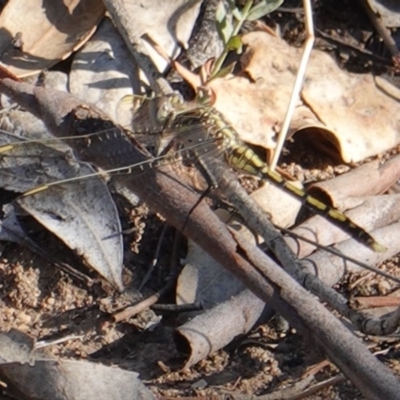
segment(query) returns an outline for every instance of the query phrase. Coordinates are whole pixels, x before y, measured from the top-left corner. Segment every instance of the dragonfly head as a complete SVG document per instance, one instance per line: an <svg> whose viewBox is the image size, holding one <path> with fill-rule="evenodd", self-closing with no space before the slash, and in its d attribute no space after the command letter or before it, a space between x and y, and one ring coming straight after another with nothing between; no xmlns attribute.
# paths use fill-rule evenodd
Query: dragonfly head
<svg viewBox="0 0 400 400"><path fill-rule="evenodd" d="M160 97L158 100L156 117L159 122L164 122L169 119L173 119L174 115L181 109L184 103L183 99L181 95L177 93L172 94Z"/></svg>

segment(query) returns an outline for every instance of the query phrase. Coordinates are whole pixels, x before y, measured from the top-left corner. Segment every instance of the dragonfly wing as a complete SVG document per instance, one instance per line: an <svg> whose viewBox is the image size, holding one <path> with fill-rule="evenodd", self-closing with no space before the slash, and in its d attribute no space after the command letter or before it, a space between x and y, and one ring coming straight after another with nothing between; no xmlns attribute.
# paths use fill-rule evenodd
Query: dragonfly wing
<svg viewBox="0 0 400 400"><path fill-rule="evenodd" d="M6 151L0 153L0 186L4 189L16 192L23 192L33 187L59 179L63 179L67 177L74 176L79 170L78 164L66 160L66 153L55 150L40 143L30 142L18 142L17 145L10 143L10 146L16 146Z"/></svg>
<svg viewBox="0 0 400 400"><path fill-rule="evenodd" d="M20 198L16 201L23 209L37 220L47 229L58 237L69 247L85 259L86 263L122 291L121 269L123 253L121 231L117 209L107 187L100 177L93 178L74 182L50 188L34 195ZM24 192L37 186L62 179L95 173L94 169L85 163L78 163L71 158L70 154L36 142L27 142L16 146L10 150L0 154L0 186L4 189L19 193Z"/></svg>

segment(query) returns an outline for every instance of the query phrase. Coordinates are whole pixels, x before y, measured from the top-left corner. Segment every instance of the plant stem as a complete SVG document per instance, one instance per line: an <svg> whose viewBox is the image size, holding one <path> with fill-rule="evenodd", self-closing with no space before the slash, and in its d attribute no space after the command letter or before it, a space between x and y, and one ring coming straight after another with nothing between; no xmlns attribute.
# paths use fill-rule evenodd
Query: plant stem
<svg viewBox="0 0 400 400"><path fill-rule="evenodd" d="M229 39L225 45L224 49L221 55L217 59L214 64L211 75L210 80L213 79L218 72L221 68L230 50L229 49L228 45L231 39L238 34L244 22L247 18L249 14L251 8L253 4L253 0L247 0L247 1L241 12L241 17L234 25L232 33L229 38Z"/></svg>

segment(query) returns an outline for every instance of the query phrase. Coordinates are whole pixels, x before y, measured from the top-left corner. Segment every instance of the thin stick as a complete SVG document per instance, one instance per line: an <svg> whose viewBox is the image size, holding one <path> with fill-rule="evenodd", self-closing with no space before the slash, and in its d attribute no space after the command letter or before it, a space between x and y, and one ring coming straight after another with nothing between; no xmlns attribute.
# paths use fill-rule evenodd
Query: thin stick
<svg viewBox="0 0 400 400"><path fill-rule="evenodd" d="M331 254L335 255L362 268L400 284L400 279L384 271L378 269L342 253L334 247L329 247L321 245L314 241L296 233L290 230L279 226L274 224L275 228L288 235L294 238L312 245L319 249Z"/></svg>
<svg viewBox="0 0 400 400"><path fill-rule="evenodd" d="M151 264L145 276L139 286L138 290L141 291L149 279L155 268L157 264L161 248L162 243L164 239L165 235L168 225L164 223L159 239L157 243L156 250Z"/></svg>
<svg viewBox="0 0 400 400"><path fill-rule="evenodd" d="M315 39L312 13L311 0L303 0L305 15L305 20L307 36L301 60L295 82L286 114L282 127L278 136L277 144L271 161L270 167L273 171L275 169L288 133L289 126L293 116L297 101L298 101L306 70Z"/></svg>
<svg viewBox="0 0 400 400"><path fill-rule="evenodd" d="M366 0L362 0L361 3L368 15L370 19L376 30L382 39L386 47L391 54L393 63L395 64L395 68L399 66L400 56L400 52L396 43L396 42L391 35L389 31L385 26L383 22L381 17L375 13Z"/></svg>

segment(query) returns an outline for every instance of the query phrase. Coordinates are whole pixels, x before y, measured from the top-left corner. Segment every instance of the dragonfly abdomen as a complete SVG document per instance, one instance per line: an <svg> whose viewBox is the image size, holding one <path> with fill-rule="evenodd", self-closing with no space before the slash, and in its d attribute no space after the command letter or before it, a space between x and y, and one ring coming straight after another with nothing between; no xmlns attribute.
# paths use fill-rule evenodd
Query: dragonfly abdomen
<svg viewBox="0 0 400 400"><path fill-rule="evenodd" d="M309 208L316 213L325 217L331 222L347 233L352 237L376 251L382 252L387 249L380 244L369 234L362 228L354 223L343 213L336 209L329 206L308 194L307 192L297 187L285 179L278 173L272 170L249 148L245 146L233 145L226 153L227 162L232 168L243 171L263 179L270 181L274 184L300 200L302 204Z"/></svg>

